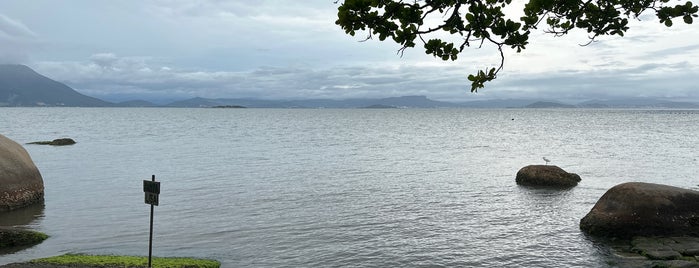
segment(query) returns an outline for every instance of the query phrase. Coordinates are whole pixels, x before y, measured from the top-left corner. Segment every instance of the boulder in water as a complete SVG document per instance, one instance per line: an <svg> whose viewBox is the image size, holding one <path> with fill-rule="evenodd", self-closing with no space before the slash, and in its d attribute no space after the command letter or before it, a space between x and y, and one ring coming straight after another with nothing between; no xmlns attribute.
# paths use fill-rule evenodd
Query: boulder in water
<svg viewBox="0 0 699 268"><path fill-rule="evenodd" d="M580 222L580 229L592 235L612 237L651 236L658 235L687 235L694 236L699 235L699 191L695 191L671 186L651 183L629 182L612 187L602 196L591 210Z"/></svg>
<svg viewBox="0 0 699 268"><path fill-rule="evenodd" d="M568 188L576 186L581 180L580 176L574 173L569 173L557 166L551 165L529 165L519 170L516 176L516 183L520 185L530 186L562 188Z"/></svg>

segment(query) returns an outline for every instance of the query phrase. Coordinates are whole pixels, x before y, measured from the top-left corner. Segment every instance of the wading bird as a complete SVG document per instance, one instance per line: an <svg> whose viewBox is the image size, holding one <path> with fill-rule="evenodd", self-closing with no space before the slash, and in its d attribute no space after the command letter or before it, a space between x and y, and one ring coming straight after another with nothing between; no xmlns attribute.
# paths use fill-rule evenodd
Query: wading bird
<svg viewBox="0 0 699 268"><path fill-rule="evenodd" d="M545 166L546 165L551 161L545 157L542 157L545 162Z"/></svg>

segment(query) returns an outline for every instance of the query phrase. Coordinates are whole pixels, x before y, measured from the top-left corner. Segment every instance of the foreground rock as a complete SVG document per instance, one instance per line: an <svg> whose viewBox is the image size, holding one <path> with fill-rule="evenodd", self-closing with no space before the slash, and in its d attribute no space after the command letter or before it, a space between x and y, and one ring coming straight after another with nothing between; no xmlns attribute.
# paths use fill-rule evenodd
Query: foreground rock
<svg viewBox="0 0 699 268"><path fill-rule="evenodd" d="M629 241L629 245L625 247L618 247L612 250L614 258L610 262L615 267L672 267L676 268L685 267L691 267L695 268L699 267L699 262L697 259L699 248L699 237L688 237L635 237Z"/></svg>
<svg viewBox="0 0 699 268"><path fill-rule="evenodd" d="M76 143L73 139L67 138L62 138L58 139L54 139L53 141L40 141L28 143L29 144L48 145L59 146L72 145Z"/></svg>
<svg viewBox="0 0 699 268"><path fill-rule="evenodd" d="M607 191L599 200L592 209L580 222L580 229L592 235L614 237L650 236L659 235L684 235L695 236L699 235L699 192L671 186L649 183L631 182L615 186Z"/></svg>
<svg viewBox="0 0 699 268"><path fill-rule="evenodd" d="M44 196L44 189L43 180L39 171L32 161L28 153L22 146L0 134L0 211L6 211L30 205L31 204L43 202Z"/></svg>
<svg viewBox="0 0 699 268"><path fill-rule="evenodd" d="M49 237L45 234L34 231L20 229L1 227L0 230L0 248L25 247L32 246L40 243Z"/></svg>
<svg viewBox="0 0 699 268"><path fill-rule="evenodd" d="M569 173L559 167L551 165L530 165L519 170L516 176L516 183L520 185L545 187L568 188L576 186L581 179L576 173Z"/></svg>

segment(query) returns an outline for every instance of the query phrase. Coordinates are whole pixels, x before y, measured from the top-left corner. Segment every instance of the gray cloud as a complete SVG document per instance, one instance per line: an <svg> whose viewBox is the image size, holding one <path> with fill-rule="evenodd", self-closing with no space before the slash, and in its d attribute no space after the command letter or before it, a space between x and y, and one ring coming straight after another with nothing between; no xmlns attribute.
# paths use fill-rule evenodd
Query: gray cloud
<svg viewBox="0 0 699 268"><path fill-rule="evenodd" d="M3 14L0 14L0 62L9 63L15 63L28 61L29 53L28 49L36 44L37 33L35 33L22 23Z"/></svg>
<svg viewBox="0 0 699 268"><path fill-rule="evenodd" d="M31 38L36 37L36 34L30 30L30 29L20 22L12 19L6 16L7 15L0 14L0 33L3 37L11 39L16 38L25 38L29 37Z"/></svg>
<svg viewBox="0 0 699 268"><path fill-rule="evenodd" d="M353 65L322 68L292 66L288 67L267 66L248 71L231 72L190 70L171 68L145 57L119 57L109 52L91 56L90 60L82 62L46 62L36 65L37 70L66 83L86 94L111 100L126 100L130 97L141 96L156 99L182 99L196 97L223 98L300 99L329 98L338 99L369 97L375 98L410 95L425 95L434 99L456 101L503 98L603 99L624 96L640 96L674 98L690 98L699 100L699 94L695 87L697 80L681 79L689 72L699 78L699 71L687 62L670 64L652 63L626 69L608 68L586 71L568 69L543 74L505 73L478 94L469 93L470 85L466 77L469 70L451 65L438 66L398 65Z"/></svg>
<svg viewBox="0 0 699 268"><path fill-rule="evenodd" d="M679 25L668 28L654 21L645 23L633 21L631 31L623 38L606 36L590 46L581 48L577 45L587 41L587 34L579 31L564 38L554 38L539 32L533 33L528 49L518 55L508 49L505 67L498 79L476 94L469 94L468 73L499 63L499 55L493 47L466 49L457 62L444 62L425 55L422 48L408 49L404 57L396 56L398 45L374 40L360 43L362 36L349 37L334 23L337 5L330 1L258 1L182 0L126 1L97 2L90 0L74 0L69 8L56 1L45 1L43 10L51 10L51 16L24 12L27 0L2 0L0 9L14 17L0 16L0 60L26 63L45 75L66 83L84 93L112 100L122 100L130 98L179 99L194 97L305 98L325 98L384 97L407 95L426 95L434 99L467 101L480 99L530 97L592 98L621 95L638 96L643 94L656 96L695 97L699 74L697 63L688 61L698 56L697 31L691 26ZM43 49L36 49L40 39Z"/></svg>

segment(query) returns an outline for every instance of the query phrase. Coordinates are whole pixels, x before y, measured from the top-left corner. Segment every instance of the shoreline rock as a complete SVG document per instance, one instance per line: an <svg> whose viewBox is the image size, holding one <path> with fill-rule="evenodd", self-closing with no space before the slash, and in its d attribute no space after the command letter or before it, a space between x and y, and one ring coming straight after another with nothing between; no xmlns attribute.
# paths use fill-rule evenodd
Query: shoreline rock
<svg viewBox="0 0 699 268"><path fill-rule="evenodd" d="M43 202L44 198L44 187L43 180L39 171L33 162L27 151L19 144L0 134L0 211L8 211L38 203Z"/></svg>
<svg viewBox="0 0 699 268"><path fill-rule="evenodd" d="M657 236L699 236L699 192L671 186L651 183L630 182L617 185L608 190L597 202L588 214L580 220L580 227L582 231L592 235L610 237Z"/></svg>
<svg viewBox="0 0 699 268"><path fill-rule="evenodd" d="M640 237L634 237L629 240L623 240L623 246L612 247L612 254L614 267L699 267L699 261L697 258L697 250L696 248L699 244L699 237L690 237L686 236L678 237L650 237L642 236ZM616 244L622 242L617 240Z"/></svg>
<svg viewBox="0 0 699 268"><path fill-rule="evenodd" d="M576 186L581 180L580 176L574 173L569 173L557 166L553 165L531 165L524 167L517 172L516 179L516 183L519 185L540 187L563 188L570 188Z"/></svg>

